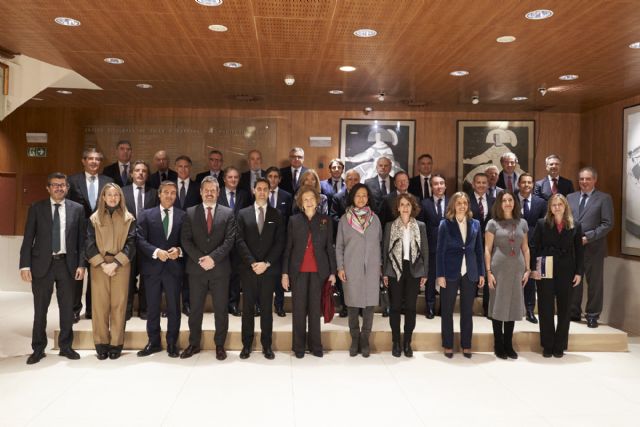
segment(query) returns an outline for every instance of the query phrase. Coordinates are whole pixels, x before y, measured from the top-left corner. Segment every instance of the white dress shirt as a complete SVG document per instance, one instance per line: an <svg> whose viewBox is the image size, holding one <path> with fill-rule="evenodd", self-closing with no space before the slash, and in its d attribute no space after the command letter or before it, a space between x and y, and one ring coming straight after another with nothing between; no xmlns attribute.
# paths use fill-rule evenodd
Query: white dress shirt
<svg viewBox="0 0 640 427"><path fill-rule="evenodd" d="M55 254L66 254L66 217L65 200L63 199L60 203L59 211L60 223L60 250ZM50 198L51 206L52 220L55 213L55 204L59 202L56 202Z"/></svg>
<svg viewBox="0 0 640 427"><path fill-rule="evenodd" d="M456 220L456 221L458 223L459 229L462 237L463 245L466 241L467 233L467 221L466 219L461 222ZM466 261L466 257L463 253L463 256L461 268L461 276L464 276L467 272Z"/></svg>

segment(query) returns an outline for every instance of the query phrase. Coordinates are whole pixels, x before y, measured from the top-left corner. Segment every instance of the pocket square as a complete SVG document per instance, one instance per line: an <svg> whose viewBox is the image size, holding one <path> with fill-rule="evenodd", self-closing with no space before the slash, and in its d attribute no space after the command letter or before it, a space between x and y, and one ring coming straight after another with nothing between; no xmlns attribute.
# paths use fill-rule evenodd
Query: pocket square
<svg viewBox="0 0 640 427"><path fill-rule="evenodd" d="M274 224L274 221L268 221L267 224Z"/></svg>

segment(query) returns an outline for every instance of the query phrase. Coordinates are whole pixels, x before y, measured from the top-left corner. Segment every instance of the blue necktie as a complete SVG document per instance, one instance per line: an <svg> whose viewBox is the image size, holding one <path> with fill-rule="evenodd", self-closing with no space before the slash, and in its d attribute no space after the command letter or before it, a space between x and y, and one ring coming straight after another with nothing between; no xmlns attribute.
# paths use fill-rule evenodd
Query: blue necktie
<svg viewBox="0 0 640 427"><path fill-rule="evenodd" d="M270 205L275 208L276 208L275 197L275 192L273 189L271 192L270 201Z"/></svg>
<svg viewBox="0 0 640 427"><path fill-rule="evenodd" d="M235 207L235 192L230 192L230 202L229 204L231 209L234 209Z"/></svg>
<svg viewBox="0 0 640 427"><path fill-rule="evenodd" d="M523 214L526 220L527 219L528 219L530 212L529 204L529 200L527 199L523 199Z"/></svg>
<svg viewBox="0 0 640 427"><path fill-rule="evenodd" d="M96 194L97 194L95 185L96 177L94 176L90 176L89 181L90 179L90 182L88 190L89 201L92 211L95 211L96 205Z"/></svg>
<svg viewBox="0 0 640 427"><path fill-rule="evenodd" d="M123 170L121 176L121 178L123 186L127 185L128 181L128 165L124 164L123 166Z"/></svg>
<svg viewBox="0 0 640 427"><path fill-rule="evenodd" d="M586 204L587 198L589 197L586 193L582 195L582 197L581 201L579 205L579 215L581 215L583 211Z"/></svg>

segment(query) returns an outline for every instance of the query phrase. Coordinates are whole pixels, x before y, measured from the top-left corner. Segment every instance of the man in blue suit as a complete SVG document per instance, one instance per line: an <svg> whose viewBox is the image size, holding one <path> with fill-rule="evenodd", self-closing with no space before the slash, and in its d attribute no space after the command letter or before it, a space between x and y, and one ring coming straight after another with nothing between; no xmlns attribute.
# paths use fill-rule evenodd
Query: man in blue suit
<svg viewBox="0 0 640 427"><path fill-rule="evenodd" d="M158 190L159 194L160 206L144 210L137 216L137 244L140 270L146 289L148 344L136 354L140 357L147 356L162 350L160 332L160 308L163 290L166 297L166 308L168 320L166 338L168 355L176 359L179 355L179 350L177 346L181 319L180 306L180 295L181 285L184 274L184 261L180 242L181 230L185 212L173 206L177 195L177 185L170 181L163 181Z"/></svg>
<svg viewBox="0 0 640 427"><path fill-rule="evenodd" d="M517 195L519 199L522 212L522 218L526 220L529 228L528 233L529 246L531 247L536 225L538 220L545 217L547 210L547 202L543 199L533 194L534 181L532 175L528 173L524 173L519 176L518 183L518 190ZM524 289L524 297L526 312L526 320L537 325L538 321L534 314L534 310L536 302L536 285L535 280L529 279Z"/></svg>
<svg viewBox="0 0 640 427"><path fill-rule="evenodd" d="M545 158L546 169L549 175L543 179L536 182L534 191L535 195L544 199L547 200L554 194L559 193L566 197L569 194L574 192L574 187L572 181L559 175L560 174L561 160L557 155L551 154Z"/></svg>
<svg viewBox="0 0 640 427"><path fill-rule="evenodd" d="M342 177L344 170L344 163L340 158L335 158L330 161L329 165L330 177L326 180L321 181L321 192L327 196L328 202L328 209L331 210L331 207L334 196L340 192L345 186L345 181Z"/></svg>

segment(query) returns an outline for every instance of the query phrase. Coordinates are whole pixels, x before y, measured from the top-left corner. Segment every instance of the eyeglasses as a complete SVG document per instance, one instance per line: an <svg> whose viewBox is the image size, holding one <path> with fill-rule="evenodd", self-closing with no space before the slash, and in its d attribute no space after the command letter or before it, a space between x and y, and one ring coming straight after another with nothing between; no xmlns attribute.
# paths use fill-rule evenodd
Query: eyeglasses
<svg viewBox="0 0 640 427"><path fill-rule="evenodd" d="M290 159L304 159L304 156L298 155L289 155Z"/></svg>
<svg viewBox="0 0 640 427"><path fill-rule="evenodd" d="M51 183L50 182L49 187L54 188L66 188L67 186L67 184L65 183L59 184L61 183Z"/></svg>

